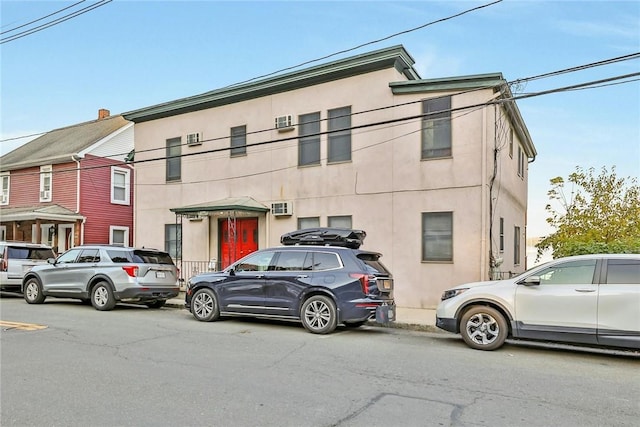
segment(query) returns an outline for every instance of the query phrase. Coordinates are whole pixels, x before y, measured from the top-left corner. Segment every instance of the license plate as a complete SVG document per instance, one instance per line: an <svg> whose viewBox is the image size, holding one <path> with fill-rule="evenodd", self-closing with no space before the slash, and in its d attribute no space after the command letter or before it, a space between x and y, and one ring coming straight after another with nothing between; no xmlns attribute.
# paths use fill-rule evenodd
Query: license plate
<svg viewBox="0 0 640 427"><path fill-rule="evenodd" d="M164 278L166 277L166 273L162 271L158 271L157 273L156 271L156 278Z"/></svg>

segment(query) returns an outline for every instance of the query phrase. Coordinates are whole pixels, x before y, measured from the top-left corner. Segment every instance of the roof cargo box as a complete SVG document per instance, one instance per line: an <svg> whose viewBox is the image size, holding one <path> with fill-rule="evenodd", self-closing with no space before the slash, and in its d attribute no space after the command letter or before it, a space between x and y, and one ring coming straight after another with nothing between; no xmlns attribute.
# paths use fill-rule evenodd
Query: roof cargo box
<svg viewBox="0 0 640 427"><path fill-rule="evenodd" d="M321 227L319 228L313 228L298 230L281 235L281 243L284 245L322 245L339 246L357 249L362 245L367 233L362 230L357 230L341 228L331 228Z"/></svg>

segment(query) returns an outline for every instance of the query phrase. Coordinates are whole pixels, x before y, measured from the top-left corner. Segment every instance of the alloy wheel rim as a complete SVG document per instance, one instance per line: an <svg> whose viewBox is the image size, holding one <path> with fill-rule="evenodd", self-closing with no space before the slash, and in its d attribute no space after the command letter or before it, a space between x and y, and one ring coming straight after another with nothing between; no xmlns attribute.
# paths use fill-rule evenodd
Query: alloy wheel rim
<svg viewBox="0 0 640 427"><path fill-rule="evenodd" d="M108 296L107 291L104 287L100 287L96 290L94 299L97 305L102 306L106 304L108 300Z"/></svg>
<svg viewBox="0 0 640 427"><path fill-rule="evenodd" d="M213 312L214 306L213 299L208 294L202 293L196 296L194 300L194 311L196 315L200 318L205 318Z"/></svg>
<svg viewBox="0 0 640 427"><path fill-rule="evenodd" d="M306 307L305 312L305 318L308 325L312 328L318 330L323 328L330 322L331 318L331 314L328 305L320 301L313 301Z"/></svg>
<svg viewBox="0 0 640 427"><path fill-rule="evenodd" d="M470 317L466 325L466 332L470 339L479 344L484 345L488 345L497 340L500 332L500 328L498 323L494 317L486 313L479 313Z"/></svg>
<svg viewBox="0 0 640 427"><path fill-rule="evenodd" d="M29 300L34 300L36 299L38 295L38 291L37 286L35 283L29 283L26 290L27 296Z"/></svg>

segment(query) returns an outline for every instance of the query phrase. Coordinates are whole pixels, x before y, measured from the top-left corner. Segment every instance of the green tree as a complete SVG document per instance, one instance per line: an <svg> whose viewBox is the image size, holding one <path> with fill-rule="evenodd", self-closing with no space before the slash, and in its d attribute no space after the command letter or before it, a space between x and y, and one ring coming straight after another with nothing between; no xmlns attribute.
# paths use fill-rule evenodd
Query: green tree
<svg viewBox="0 0 640 427"><path fill-rule="evenodd" d="M548 193L551 203L545 207L550 216L545 220L556 230L537 244L538 256L545 250L551 248L555 258L573 255L596 253L640 253L640 188L636 177L618 178L614 165L609 172L604 166L599 175L595 176L595 168L585 170L577 166L575 172L569 175L567 182L561 177L550 179L551 187ZM571 194L567 197L566 190L571 185Z"/></svg>

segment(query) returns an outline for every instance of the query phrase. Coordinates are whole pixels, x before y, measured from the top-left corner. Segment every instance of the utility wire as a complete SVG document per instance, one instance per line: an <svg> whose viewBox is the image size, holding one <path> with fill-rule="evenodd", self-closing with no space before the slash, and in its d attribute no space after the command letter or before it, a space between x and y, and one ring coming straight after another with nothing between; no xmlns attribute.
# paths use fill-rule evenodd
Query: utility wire
<svg viewBox="0 0 640 427"><path fill-rule="evenodd" d="M103 6L111 2L113 0L101 0L96 3L78 10L62 17L41 25L35 27L31 29L20 32L14 35L8 36L4 38L0 39L0 44L2 44L10 42L43 30L61 23L81 15L95 9Z"/></svg>
<svg viewBox="0 0 640 427"><path fill-rule="evenodd" d="M597 88L604 83L640 76L640 72L634 73L597 80L533 93L488 101L471 105L432 112L379 121L360 125L352 126L346 129L339 129L304 135L306 137L320 136L349 130L362 129L411 121L411 120L422 119L432 116L448 112L452 113L520 100L544 95L594 87ZM183 158L228 151L237 147L224 147L209 150L190 153L186 153L175 156L164 156L128 162L131 165L166 160L170 158ZM293 136L291 137L281 138L258 142L245 145L246 148L262 146L275 143L296 140L301 136ZM114 166L113 165L102 165L88 166L77 168L70 168L53 171L52 173L74 172L80 170L88 170L104 168ZM11 176L21 176L40 175L42 172L25 172L12 174ZM265 173L269 173L272 171L266 171Z"/></svg>
<svg viewBox="0 0 640 427"><path fill-rule="evenodd" d="M11 29L0 32L0 35L10 32L12 32L16 30L24 27L52 16L71 8L87 0L81 0L81 1L49 14L43 17L31 21L19 26L15 27Z"/></svg>

